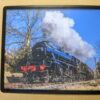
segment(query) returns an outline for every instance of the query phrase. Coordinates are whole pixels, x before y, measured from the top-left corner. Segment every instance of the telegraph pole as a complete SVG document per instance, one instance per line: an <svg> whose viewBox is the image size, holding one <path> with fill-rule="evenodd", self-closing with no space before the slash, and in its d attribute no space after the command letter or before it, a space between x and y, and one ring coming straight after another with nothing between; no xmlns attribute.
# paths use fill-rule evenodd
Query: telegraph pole
<svg viewBox="0 0 100 100"><path fill-rule="evenodd" d="M96 68L94 76L95 79L99 78L98 77L98 71L97 64L97 60L95 56L94 58L95 66Z"/></svg>

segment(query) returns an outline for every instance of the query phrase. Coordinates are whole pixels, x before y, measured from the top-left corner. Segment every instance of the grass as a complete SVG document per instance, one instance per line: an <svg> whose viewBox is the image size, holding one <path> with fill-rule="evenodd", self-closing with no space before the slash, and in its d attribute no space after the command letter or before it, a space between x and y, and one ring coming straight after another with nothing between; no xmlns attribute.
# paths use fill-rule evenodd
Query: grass
<svg viewBox="0 0 100 100"><path fill-rule="evenodd" d="M65 87L58 90L94 90L92 91L96 90L100 90L100 79L95 79L97 80L93 80L86 82L88 83L83 83L76 85L78 84L75 85L71 85L73 86Z"/></svg>

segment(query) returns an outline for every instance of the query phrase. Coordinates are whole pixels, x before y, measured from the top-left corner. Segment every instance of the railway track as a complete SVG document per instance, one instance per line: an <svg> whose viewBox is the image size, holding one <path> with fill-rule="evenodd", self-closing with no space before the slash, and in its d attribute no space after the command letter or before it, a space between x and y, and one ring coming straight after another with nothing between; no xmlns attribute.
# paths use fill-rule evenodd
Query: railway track
<svg viewBox="0 0 100 100"><path fill-rule="evenodd" d="M45 86L34 87L34 89L39 90L54 90L62 88L71 86L80 84L84 84L90 81L81 81L83 82L79 82L69 83L61 84L57 84L53 85ZM32 89L32 88L31 87L31 89Z"/></svg>
<svg viewBox="0 0 100 100"><path fill-rule="evenodd" d="M47 84L48 83L44 84L28 84L18 83L14 83L10 84L12 83L5 84L5 88L16 89L26 89L26 88L30 90L31 89L35 90L33 89L38 90L55 90L63 88L72 86L81 84L85 84L91 81L82 81L80 82L66 83L61 84L63 83L59 84L61 83L58 84L49 84L51 83Z"/></svg>

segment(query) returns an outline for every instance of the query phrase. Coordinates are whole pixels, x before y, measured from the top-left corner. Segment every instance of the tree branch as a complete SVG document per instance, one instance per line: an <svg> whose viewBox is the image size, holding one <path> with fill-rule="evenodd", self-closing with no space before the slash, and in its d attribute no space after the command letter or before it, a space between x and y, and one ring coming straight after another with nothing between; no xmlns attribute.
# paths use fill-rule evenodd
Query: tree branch
<svg viewBox="0 0 100 100"><path fill-rule="evenodd" d="M27 36L16 29L14 28L9 29L11 30L6 30L6 33L11 34L14 32L24 37L25 37Z"/></svg>
<svg viewBox="0 0 100 100"><path fill-rule="evenodd" d="M31 34L31 36L35 33L41 28L42 24L38 26Z"/></svg>
<svg viewBox="0 0 100 100"><path fill-rule="evenodd" d="M27 23L27 32L30 33L31 32L30 21L30 11L29 9L26 13Z"/></svg>
<svg viewBox="0 0 100 100"><path fill-rule="evenodd" d="M15 44L22 44L24 42L13 42L5 45L7 46Z"/></svg>
<svg viewBox="0 0 100 100"><path fill-rule="evenodd" d="M38 20L39 15L39 11L37 9L35 17L33 16L32 20L33 18L33 23L32 21L30 28L31 26L31 30L33 26L34 28L34 26Z"/></svg>

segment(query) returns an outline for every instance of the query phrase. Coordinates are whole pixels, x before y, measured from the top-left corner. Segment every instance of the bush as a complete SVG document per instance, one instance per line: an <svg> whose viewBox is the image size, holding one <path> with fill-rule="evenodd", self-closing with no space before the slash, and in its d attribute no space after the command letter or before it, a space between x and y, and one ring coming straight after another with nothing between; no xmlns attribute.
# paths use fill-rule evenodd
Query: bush
<svg viewBox="0 0 100 100"><path fill-rule="evenodd" d="M14 53L12 57L11 54L8 54L4 57L6 57L5 67L6 71L9 71L13 73L16 72L21 72L21 68L20 67L24 65L24 66L30 64L32 56L31 58L31 54L32 55L30 50L32 49L28 48L24 49L26 48L21 48L19 49L15 52Z"/></svg>

